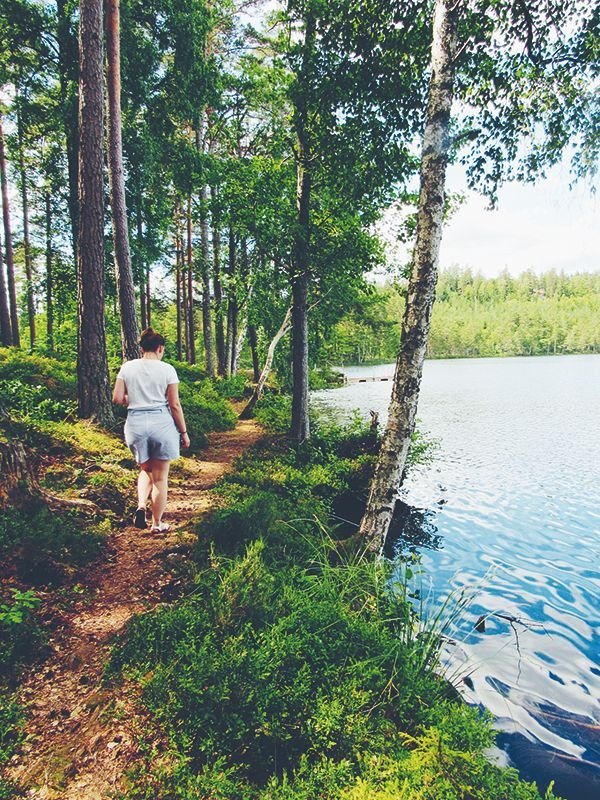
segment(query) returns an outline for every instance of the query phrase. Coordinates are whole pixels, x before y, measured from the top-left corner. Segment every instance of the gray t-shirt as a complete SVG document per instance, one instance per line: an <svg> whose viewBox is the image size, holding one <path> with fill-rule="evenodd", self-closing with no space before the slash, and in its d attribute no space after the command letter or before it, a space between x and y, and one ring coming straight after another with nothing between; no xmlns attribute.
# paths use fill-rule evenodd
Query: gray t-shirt
<svg viewBox="0 0 600 800"><path fill-rule="evenodd" d="M135 409L160 407L167 405L166 394L168 385L179 383L177 373L173 366L158 360L141 358L129 361L123 364L117 376L124 381L128 398L128 409Z"/></svg>

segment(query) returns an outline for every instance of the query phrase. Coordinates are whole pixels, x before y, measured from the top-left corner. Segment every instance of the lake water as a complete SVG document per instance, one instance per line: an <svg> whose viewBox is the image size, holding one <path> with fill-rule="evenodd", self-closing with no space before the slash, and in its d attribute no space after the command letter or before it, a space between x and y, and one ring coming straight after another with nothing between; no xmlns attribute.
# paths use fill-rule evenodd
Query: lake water
<svg viewBox="0 0 600 800"><path fill-rule="evenodd" d="M403 527L398 536L417 544L425 568L427 584L422 589L432 610L449 594L467 588L472 598L445 653L445 669L467 701L489 709L497 719L500 747L525 776L545 788L550 778L556 778L555 792L570 800L600 799L600 355L427 361L425 365L418 415L418 428L438 442L431 462L412 470L400 493ZM384 424L392 385L388 382L366 382L313 394L313 402L345 412L377 410ZM351 376L392 375L394 365L343 369ZM476 620L487 614L484 632L473 631Z"/></svg>

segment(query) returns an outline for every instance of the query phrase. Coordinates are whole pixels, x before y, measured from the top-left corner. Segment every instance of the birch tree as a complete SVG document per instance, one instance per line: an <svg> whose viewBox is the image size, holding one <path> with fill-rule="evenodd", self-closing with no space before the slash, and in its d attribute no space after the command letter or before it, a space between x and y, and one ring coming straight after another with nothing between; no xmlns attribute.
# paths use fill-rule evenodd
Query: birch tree
<svg viewBox="0 0 600 800"><path fill-rule="evenodd" d="M450 148L469 142L463 157L471 186L482 189L494 202L498 185L508 179L532 180L560 158L568 144L575 144L574 170L579 174L593 172L598 156L590 158L590 144L597 135L599 111L594 89L598 77L593 42L597 42L597 15L581 0L548 0L534 4L501 2L486 6L464 0L436 0L434 12L431 71L423 140L416 238L388 419L359 532L371 550L380 550L387 534L403 475L414 425L437 278L437 267L442 231L446 165ZM450 138L450 112L454 93L463 102L455 124L458 132Z"/></svg>
<svg viewBox="0 0 600 800"><path fill-rule="evenodd" d="M359 531L371 549L379 550L382 546L391 521L414 427L432 308L434 303L444 206L446 170L450 140L449 130L454 80L454 62L457 45L457 26L460 3L455 0L436 0L433 21L433 35L431 55L431 73L422 148L416 242L402 327L400 350L397 361L387 423L374 476L370 486L366 510Z"/></svg>

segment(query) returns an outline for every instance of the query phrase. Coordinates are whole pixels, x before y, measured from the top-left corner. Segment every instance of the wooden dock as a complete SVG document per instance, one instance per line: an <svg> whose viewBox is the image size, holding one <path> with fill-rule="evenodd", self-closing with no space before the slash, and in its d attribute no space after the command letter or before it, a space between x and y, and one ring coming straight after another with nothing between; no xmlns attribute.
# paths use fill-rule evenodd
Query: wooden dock
<svg viewBox="0 0 600 800"><path fill-rule="evenodd" d="M345 385L360 383L377 382L389 382L393 381L393 375L371 376L362 377L348 376L346 375L344 381Z"/></svg>

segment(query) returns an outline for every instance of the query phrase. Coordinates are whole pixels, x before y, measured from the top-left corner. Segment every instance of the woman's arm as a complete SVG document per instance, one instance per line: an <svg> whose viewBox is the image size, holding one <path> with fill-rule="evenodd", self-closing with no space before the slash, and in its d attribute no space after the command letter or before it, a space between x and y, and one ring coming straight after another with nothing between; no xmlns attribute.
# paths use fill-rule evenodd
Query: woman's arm
<svg viewBox="0 0 600 800"><path fill-rule="evenodd" d="M125 382L121 378L117 378L116 380L112 399L113 403L125 406L129 405L128 404L128 397Z"/></svg>
<svg viewBox="0 0 600 800"><path fill-rule="evenodd" d="M188 435L182 407L179 398L178 383L168 384L166 397L168 404L174 419L176 425L182 437L182 445L186 448L190 446L190 440Z"/></svg>

